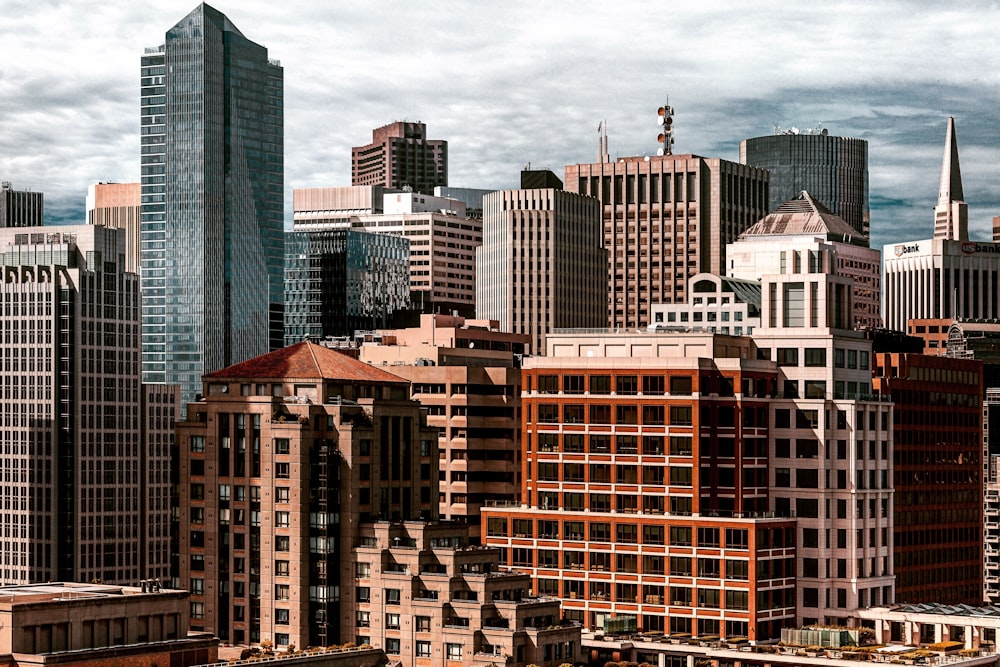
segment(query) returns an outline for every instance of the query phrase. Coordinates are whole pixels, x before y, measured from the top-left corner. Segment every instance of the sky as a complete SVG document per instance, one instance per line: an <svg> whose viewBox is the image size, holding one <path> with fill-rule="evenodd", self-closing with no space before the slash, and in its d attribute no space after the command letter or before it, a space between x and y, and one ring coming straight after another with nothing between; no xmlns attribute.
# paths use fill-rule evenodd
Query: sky
<svg viewBox="0 0 1000 667"><path fill-rule="evenodd" d="M291 188L350 185L350 147L370 142L372 128L397 120L423 120L430 138L449 141L449 186L505 189L518 186L521 167L550 168L561 177L564 165L597 161L597 124L607 121L611 156L656 155L656 108L668 101L675 108L675 152L738 160L740 139L771 134L775 127L826 128L830 134L868 139L872 246L931 237L947 117L954 115L972 238L989 241L992 215L1000 215L1000 40L996 39L1000 8L997 2L754 2L715 0L542 2L538 0L386 1L215 0L212 4L284 66L286 220L291 221ZM17 188L45 192L46 224L83 222L87 185L100 181L131 182L139 180L139 58L144 48L161 45L166 31L197 5L191 0L0 0L0 178Z"/></svg>

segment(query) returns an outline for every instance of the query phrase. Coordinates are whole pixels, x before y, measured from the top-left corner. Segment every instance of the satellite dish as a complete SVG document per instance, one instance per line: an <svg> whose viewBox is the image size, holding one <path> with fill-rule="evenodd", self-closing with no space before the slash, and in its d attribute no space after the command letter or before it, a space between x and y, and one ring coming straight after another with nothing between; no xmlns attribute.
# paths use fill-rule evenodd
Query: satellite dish
<svg viewBox="0 0 1000 667"><path fill-rule="evenodd" d="M658 124L662 125L665 123L665 119L664 116L660 115L657 120Z"/></svg>
<svg viewBox="0 0 1000 667"><path fill-rule="evenodd" d="M661 118L666 115L667 111L667 107L666 106L662 106L660 107L659 107L657 112L658 114Z"/></svg>
<svg viewBox="0 0 1000 667"><path fill-rule="evenodd" d="M470 340L468 347L471 349L475 347L475 343L471 341Z"/></svg>
<svg viewBox="0 0 1000 667"><path fill-rule="evenodd" d="M664 149L662 147L657 150L657 155L659 156L663 156L665 153Z"/></svg>

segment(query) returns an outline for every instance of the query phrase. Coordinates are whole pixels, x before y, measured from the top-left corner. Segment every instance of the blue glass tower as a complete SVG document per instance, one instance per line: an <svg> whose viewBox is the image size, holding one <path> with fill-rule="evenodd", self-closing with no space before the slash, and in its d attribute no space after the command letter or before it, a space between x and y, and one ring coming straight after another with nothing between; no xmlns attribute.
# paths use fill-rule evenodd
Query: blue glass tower
<svg viewBox="0 0 1000 667"><path fill-rule="evenodd" d="M141 127L142 201L141 246L142 328L142 373L144 382L180 384L184 401L190 401L201 386L201 375L281 347L283 332L283 73L279 64L268 59L267 49L243 36L224 14L202 3L167 32L164 45L147 51L142 59Z"/></svg>

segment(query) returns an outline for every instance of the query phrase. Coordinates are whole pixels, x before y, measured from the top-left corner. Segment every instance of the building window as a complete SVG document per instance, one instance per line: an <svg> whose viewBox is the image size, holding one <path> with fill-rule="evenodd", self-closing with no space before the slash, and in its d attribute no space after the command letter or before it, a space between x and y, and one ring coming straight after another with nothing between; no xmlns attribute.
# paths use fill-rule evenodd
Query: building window
<svg viewBox="0 0 1000 667"><path fill-rule="evenodd" d="M286 479L290 478L290 463L277 463L275 467L275 474L276 478L282 479Z"/></svg>
<svg viewBox="0 0 1000 667"><path fill-rule="evenodd" d="M277 527L286 527L286 528L290 526L290 512L286 511L275 511L275 521Z"/></svg>
<svg viewBox="0 0 1000 667"><path fill-rule="evenodd" d="M289 561L285 560L279 560L275 562L275 571L276 575L281 576L289 576Z"/></svg>
<svg viewBox="0 0 1000 667"><path fill-rule="evenodd" d="M428 641L416 641L416 657L431 657L431 643Z"/></svg>
<svg viewBox="0 0 1000 667"><path fill-rule="evenodd" d="M462 644L458 643L446 643L446 655L449 660L462 660Z"/></svg>
<svg viewBox="0 0 1000 667"><path fill-rule="evenodd" d="M385 616L385 624L387 629L400 629L400 613L387 613Z"/></svg>
<svg viewBox="0 0 1000 667"><path fill-rule="evenodd" d="M385 604L400 604L400 589L385 589Z"/></svg>
<svg viewBox="0 0 1000 667"><path fill-rule="evenodd" d="M287 487L276 487L275 498L276 502L281 503L288 503L290 500L290 489Z"/></svg>
<svg viewBox="0 0 1000 667"><path fill-rule="evenodd" d="M279 552L286 552L290 550L290 537L286 535L284 536L276 536L275 541L275 550Z"/></svg>
<svg viewBox="0 0 1000 667"><path fill-rule="evenodd" d="M275 600L288 600L290 597L290 586L285 584L276 584L275 587Z"/></svg>
<svg viewBox="0 0 1000 667"><path fill-rule="evenodd" d="M204 436L191 436L190 441L191 452L205 452L205 440Z"/></svg>
<svg viewBox="0 0 1000 667"><path fill-rule="evenodd" d="M281 625L289 625L289 609L275 609L275 623Z"/></svg>
<svg viewBox="0 0 1000 667"><path fill-rule="evenodd" d="M289 634L285 633L275 633L275 646L288 646L290 642Z"/></svg>
<svg viewBox="0 0 1000 667"><path fill-rule="evenodd" d="M204 579L200 578L191 578L190 581L190 590L191 594L199 595L204 594Z"/></svg>
<svg viewBox="0 0 1000 667"><path fill-rule="evenodd" d="M200 602L191 602L191 619L204 619L205 615L205 607L204 603Z"/></svg>
<svg viewBox="0 0 1000 667"><path fill-rule="evenodd" d="M370 611L362 611L360 610L356 612L356 627L370 627Z"/></svg>
<svg viewBox="0 0 1000 667"><path fill-rule="evenodd" d="M431 629L431 618L428 616L416 616L415 619L416 632L429 632Z"/></svg>
<svg viewBox="0 0 1000 667"><path fill-rule="evenodd" d="M274 441L275 454L290 454L290 442L288 438L276 438Z"/></svg>

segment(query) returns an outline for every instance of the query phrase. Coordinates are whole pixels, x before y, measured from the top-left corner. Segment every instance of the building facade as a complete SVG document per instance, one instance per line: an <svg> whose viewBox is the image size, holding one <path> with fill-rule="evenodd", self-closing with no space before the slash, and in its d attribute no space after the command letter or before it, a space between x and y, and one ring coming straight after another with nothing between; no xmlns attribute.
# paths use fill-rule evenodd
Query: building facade
<svg viewBox="0 0 1000 667"><path fill-rule="evenodd" d="M164 45L147 50L141 61L141 192L143 381L180 385L185 402L201 389L201 374L280 347L283 335L283 71L262 46L244 37L226 16L202 3L167 32Z"/></svg>
<svg viewBox="0 0 1000 667"><path fill-rule="evenodd" d="M825 129L819 132L780 131L772 135L743 140L740 144L740 163L769 170L770 176L770 190L768 211L772 211L804 190L810 192L821 204L844 220L859 236L870 237L870 228L868 157L868 144L866 140L831 136Z"/></svg>
<svg viewBox="0 0 1000 667"><path fill-rule="evenodd" d="M355 640L358 645L371 644L383 647L388 656L404 665L447 664L456 667L485 667L490 664L507 667L552 667L580 661L580 624L561 620L558 598L532 595L530 576L499 571L499 549L469 546L467 534L460 527L410 522L397 523L379 522L363 526L359 544L353 552L358 594L355 615Z"/></svg>
<svg viewBox="0 0 1000 667"><path fill-rule="evenodd" d="M602 246L601 207L596 199L552 188L498 191L484 197L483 244L477 250L476 312L479 318L498 320L502 329L529 336L534 354L543 354L545 337L558 328L603 328L607 321L607 288L605 282L608 253Z"/></svg>
<svg viewBox="0 0 1000 667"><path fill-rule="evenodd" d="M613 328L640 328L650 325L651 304L684 302L688 296L686 289L689 276L704 272L724 274L726 245L736 240L739 234L766 214L768 207L768 173L764 170L714 158L704 158L693 155L666 155L657 157L632 157L589 164L568 165L565 169L565 190L596 197L603 206L604 246L608 253L607 284L608 325Z"/></svg>
<svg viewBox="0 0 1000 667"><path fill-rule="evenodd" d="M170 509L158 494L170 478L158 477L157 485L142 486L148 472L146 442L140 418L139 277L125 270L125 232L97 226L51 226L0 230L0 315L2 319L0 436L5 463L3 528L0 540L0 581L14 585L43 581L77 581L134 582L144 577L162 575L170 563L162 541L157 541L169 524ZM162 458L166 453L157 445L149 467L163 475Z"/></svg>
<svg viewBox="0 0 1000 667"><path fill-rule="evenodd" d="M808 268L783 263L786 257L795 262L801 257L815 263L827 247L836 251L832 256L836 266L821 268L849 278L853 281L853 315L849 328L877 328L881 326L880 297L881 256L879 250L869 248L867 238L860 235L841 218L832 213L809 192L803 191L779 206L740 235L738 240L727 248L726 275L743 279L758 280L765 274L816 272L816 267ZM790 248L809 251L805 254L784 252Z"/></svg>
<svg viewBox="0 0 1000 667"><path fill-rule="evenodd" d="M893 401L893 483L896 499L893 517L894 571L896 578L896 600L905 604L929 603L978 605L982 602L983 562L983 464L982 455L983 421L983 375L981 362L940 356L886 352L874 355L873 389Z"/></svg>
<svg viewBox="0 0 1000 667"><path fill-rule="evenodd" d="M768 401L778 383L775 364L756 360L750 339L708 334L553 334L546 356L527 359L523 376L523 478L520 503L483 508L484 543L501 549L506 566L533 574L537 594L558 596L563 600L564 616L594 630L612 631L613 623L627 622L647 632L758 639L771 638L796 618L796 520L768 512L768 443L773 421Z"/></svg>
<svg viewBox="0 0 1000 667"><path fill-rule="evenodd" d="M14 190L11 182L5 181L0 184L0 228L42 226L44 222L44 197L42 192L22 191Z"/></svg>
<svg viewBox="0 0 1000 667"><path fill-rule="evenodd" d="M397 121L373 130L371 144L352 148L352 185L360 186L380 185L391 188L401 188L408 187L413 191L425 194L433 194L435 187L448 185L448 163L447 140L427 140L426 125L421 122Z"/></svg>
<svg viewBox="0 0 1000 667"><path fill-rule="evenodd" d="M470 544L478 544L481 536L480 509L488 503L499 499L513 501L519 493L521 364L528 342L528 336L501 331L496 321L471 320L443 315L422 315L419 327L383 331L379 341L366 342L360 347L359 360L373 365L391 368L391 373L410 380L413 398L428 410L428 426L439 427L439 514L442 519L466 524Z"/></svg>
<svg viewBox="0 0 1000 667"><path fill-rule="evenodd" d="M751 335L760 322L761 292L760 281L717 276L709 273L700 273L690 278L688 287L689 301L684 303L666 304L652 304L651 309L653 322L649 325L649 330L702 330L729 335Z"/></svg>
<svg viewBox="0 0 1000 667"><path fill-rule="evenodd" d="M408 381L316 344L303 342L206 375L201 400L188 404L187 417L176 426L179 467L179 581L191 591L191 628L212 632L235 645L270 641L276 647L325 646L354 639L354 576L348 556L364 521L434 519L437 514L437 430L428 427L420 404L410 399Z"/></svg>
<svg viewBox="0 0 1000 667"><path fill-rule="evenodd" d="M89 185L86 201L86 224L98 224L106 227L126 230L126 269L130 272L138 274L140 262L141 183L98 183Z"/></svg>
<svg viewBox="0 0 1000 667"><path fill-rule="evenodd" d="M395 313L410 309L409 270L409 242L406 238L351 229L285 233L285 344L289 345L308 339L321 342L324 338L349 335L358 329L373 329L391 325Z"/></svg>
<svg viewBox="0 0 1000 667"><path fill-rule="evenodd" d="M383 192L380 199L373 185L371 191L367 188L320 188L295 190L294 231L317 231L346 228L404 237L410 241L410 299L413 310L425 313L456 314L467 318L475 315L475 291L476 249L482 242L483 220L466 217L464 204L460 201L407 192Z"/></svg>
<svg viewBox="0 0 1000 667"><path fill-rule="evenodd" d="M938 239L930 239L883 246L883 314L886 327L895 330L906 331L910 320L994 319L1000 317L1000 243Z"/></svg>

